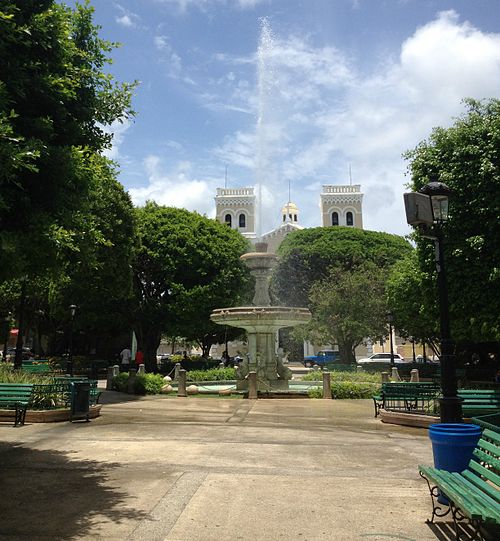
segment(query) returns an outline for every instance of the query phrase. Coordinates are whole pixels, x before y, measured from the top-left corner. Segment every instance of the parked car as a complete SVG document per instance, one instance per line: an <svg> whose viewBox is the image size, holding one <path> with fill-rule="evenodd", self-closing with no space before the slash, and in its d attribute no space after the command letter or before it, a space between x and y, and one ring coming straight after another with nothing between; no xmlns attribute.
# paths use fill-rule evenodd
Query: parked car
<svg viewBox="0 0 500 541"><path fill-rule="evenodd" d="M340 355L339 351L331 350L321 350L317 352L317 354L312 356L308 356L304 358L304 366L311 366L311 367L316 365L321 366L325 366L326 364L340 362Z"/></svg>
<svg viewBox="0 0 500 541"><path fill-rule="evenodd" d="M376 363L381 363L391 364L391 353L377 353L370 356L371 357L364 358L357 360L357 364L361 364L361 365L365 364ZM394 352L394 363L403 363L405 362L404 358L400 355Z"/></svg>

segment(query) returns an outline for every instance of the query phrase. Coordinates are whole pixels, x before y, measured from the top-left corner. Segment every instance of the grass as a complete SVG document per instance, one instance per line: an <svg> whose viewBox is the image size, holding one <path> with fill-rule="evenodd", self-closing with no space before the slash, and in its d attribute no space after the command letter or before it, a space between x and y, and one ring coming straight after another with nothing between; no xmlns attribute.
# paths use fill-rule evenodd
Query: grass
<svg viewBox="0 0 500 541"><path fill-rule="evenodd" d="M381 384L381 378L380 374L375 374L363 372L345 371L334 371L330 372L330 382L357 382L377 384ZM323 371L312 371L302 377L302 381L322 381L323 377Z"/></svg>

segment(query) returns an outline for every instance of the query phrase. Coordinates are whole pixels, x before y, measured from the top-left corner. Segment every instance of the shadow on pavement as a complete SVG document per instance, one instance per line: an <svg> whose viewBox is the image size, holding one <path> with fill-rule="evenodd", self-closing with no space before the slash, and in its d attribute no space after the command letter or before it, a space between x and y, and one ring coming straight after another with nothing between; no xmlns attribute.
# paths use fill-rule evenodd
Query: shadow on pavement
<svg viewBox="0 0 500 541"><path fill-rule="evenodd" d="M456 541L456 537L455 528L453 522L449 521L450 522L445 522L427 523L430 529L439 541ZM475 539L473 528L466 523L460 523L460 541L467 541ZM494 540L500 538L497 537L498 533L483 530L484 538L487 540Z"/></svg>
<svg viewBox="0 0 500 541"><path fill-rule="evenodd" d="M113 472L119 465L86 460L74 460L59 451L30 449L18 444L0 442L0 483L2 494L2 519L0 523L0 539L50 539L56 541L66 540L85 535L91 527L94 534L111 523L116 525L125 521L138 521L144 518L147 514L130 507L130 497L113 485Z"/></svg>

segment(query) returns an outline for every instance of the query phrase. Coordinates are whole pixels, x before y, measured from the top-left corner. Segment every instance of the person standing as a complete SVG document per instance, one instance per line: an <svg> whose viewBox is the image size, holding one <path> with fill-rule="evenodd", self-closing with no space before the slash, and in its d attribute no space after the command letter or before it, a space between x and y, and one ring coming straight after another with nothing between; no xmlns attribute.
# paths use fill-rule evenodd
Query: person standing
<svg viewBox="0 0 500 541"><path fill-rule="evenodd" d="M143 353L139 348L136 353L135 359L137 370L141 364L144 364L144 355Z"/></svg>
<svg viewBox="0 0 500 541"><path fill-rule="evenodd" d="M121 361L121 367L122 371L128 371L130 366L131 356L132 358L131 350L127 347L126 347L121 351L120 355Z"/></svg>

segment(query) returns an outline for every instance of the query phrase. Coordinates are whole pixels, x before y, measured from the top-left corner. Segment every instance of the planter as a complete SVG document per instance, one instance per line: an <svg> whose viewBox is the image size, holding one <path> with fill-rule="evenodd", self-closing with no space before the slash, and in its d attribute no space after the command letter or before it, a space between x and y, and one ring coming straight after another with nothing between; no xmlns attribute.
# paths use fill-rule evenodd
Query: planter
<svg viewBox="0 0 500 541"><path fill-rule="evenodd" d="M69 409L45 410L27 410L25 421L26 424L33 423L47 423L54 422L69 421L71 410ZM89 407L89 419L97 418L100 414L102 404ZM8 420L13 419L14 410L0 410L0 418Z"/></svg>

